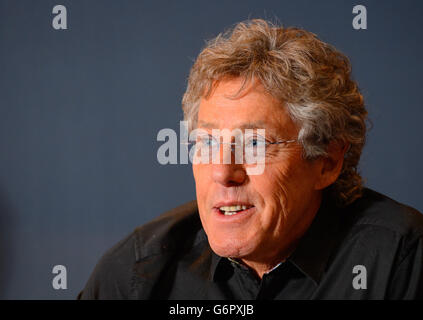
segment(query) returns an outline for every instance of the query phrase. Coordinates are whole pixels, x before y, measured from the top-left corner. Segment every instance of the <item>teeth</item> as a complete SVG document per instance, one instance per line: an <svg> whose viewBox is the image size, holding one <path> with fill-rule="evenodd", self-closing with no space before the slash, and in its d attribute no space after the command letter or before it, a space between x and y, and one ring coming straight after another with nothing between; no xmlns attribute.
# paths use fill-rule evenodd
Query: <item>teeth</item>
<svg viewBox="0 0 423 320"><path fill-rule="evenodd" d="M223 206L219 208L222 211L224 211L224 214L227 215L232 215L238 213L238 211L245 210L251 207L252 206L240 205L237 205L233 206Z"/></svg>
<svg viewBox="0 0 423 320"><path fill-rule="evenodd" d="M220 210L225 211L229 211L234 212L232 211L237 211L241 210L243 206L237 205L235 206L226 206L220 207Z"/></svg>

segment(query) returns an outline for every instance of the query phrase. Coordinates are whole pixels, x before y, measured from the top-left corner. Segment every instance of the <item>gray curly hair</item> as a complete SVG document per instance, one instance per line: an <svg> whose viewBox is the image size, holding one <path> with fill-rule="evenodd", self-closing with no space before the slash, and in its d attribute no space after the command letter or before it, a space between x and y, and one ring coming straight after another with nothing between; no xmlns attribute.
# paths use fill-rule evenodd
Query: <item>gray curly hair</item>
<svg viewBox="0 0 423 320"><path fill-rule="evenodd" d="M362 195L363 182L357 168L365 141L367 112L364 106L364 101L357 84L351 77L351 66L347 57L332 46L322 41L313 33L297 28L285 28L261 19L256 19L239 23L233 28L225 32L208 42L197 58L190 72L187 88L182 100L185 121L188 121L190 131L196 126L199 106L201 98L210 95L214 83L226 77L241 77L243 81L242 89L250 81L257 78L269 93L281 101L288 111L291 117L300 127L298 139L302 145L305 159L313 159L327 155L328 144L333 140L349 145L339 177L326 191L330 191L339 206L346 206Z"/></svg>

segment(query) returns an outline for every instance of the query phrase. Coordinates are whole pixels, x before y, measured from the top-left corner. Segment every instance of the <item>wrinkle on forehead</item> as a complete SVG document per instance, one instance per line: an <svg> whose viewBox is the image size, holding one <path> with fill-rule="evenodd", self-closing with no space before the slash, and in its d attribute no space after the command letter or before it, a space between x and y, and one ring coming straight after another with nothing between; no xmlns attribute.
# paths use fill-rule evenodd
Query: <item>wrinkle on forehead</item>
<svg viewBox="0 0 423 320"><path fill-rule="evenodd" d="M203 97L200 102L200 108L197 121L197 127L208 129L216 129L223 128L230 129L234 128L245 129L264 129L274 136L282 138L296 138L298 131L298 127L291 119L286 109L280 101L268 93L258 80L250 84L243 90L242 94L235 98L232 95L237 92L242 84L242 79L238 78L222 80L217 83L212 93L207 98Z"/></svg>

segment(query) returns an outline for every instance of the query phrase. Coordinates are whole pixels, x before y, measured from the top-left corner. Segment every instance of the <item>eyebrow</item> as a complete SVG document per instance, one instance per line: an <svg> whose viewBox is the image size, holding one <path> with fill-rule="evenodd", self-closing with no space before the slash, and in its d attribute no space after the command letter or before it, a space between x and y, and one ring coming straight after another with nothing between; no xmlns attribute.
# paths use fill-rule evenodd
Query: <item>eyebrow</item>
<svg viewBox="0 0 423 320"><path fill-rule="evenodd" d="M266 124L264 121L260 121L259 119L259 121L243 123L238 126L235 127L238 129L266 129ZM198 126L201 127L209 129L216 129L219 127L215 124L210 122L199 121Z"/></svg>
<svg viewBox="0 0 423 320"><path fill-rule="evenodd" d="M250 129L256 130L261 129L265 129L266 135L268 137L275 138L279 138L280 136L275 128L269 128L266 123L265 121L259 120L258 121L243 123L238 126L236 126L236 128L241 130ZM200 120L198 123L197 128L200 127L207 129L217 129L218 125L214 123L202 121Z"/></svg>

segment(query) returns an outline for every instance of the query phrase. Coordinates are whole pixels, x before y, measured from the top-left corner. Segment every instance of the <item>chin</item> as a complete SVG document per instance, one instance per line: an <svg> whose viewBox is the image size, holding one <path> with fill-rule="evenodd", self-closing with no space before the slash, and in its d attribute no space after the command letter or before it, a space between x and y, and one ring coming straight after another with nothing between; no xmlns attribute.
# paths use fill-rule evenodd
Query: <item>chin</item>
<svg viewBox="0 0 423 320"><path fill-rule="evenodd" d="M224 257L241 258L248 255L251 250L250 246L249 246L244 243L245 239L241 241L237 239L228 239L224 241L216 241L215 242L213 238L209 238L209 242L210 246L215 253L220 256Z"/></svg>

